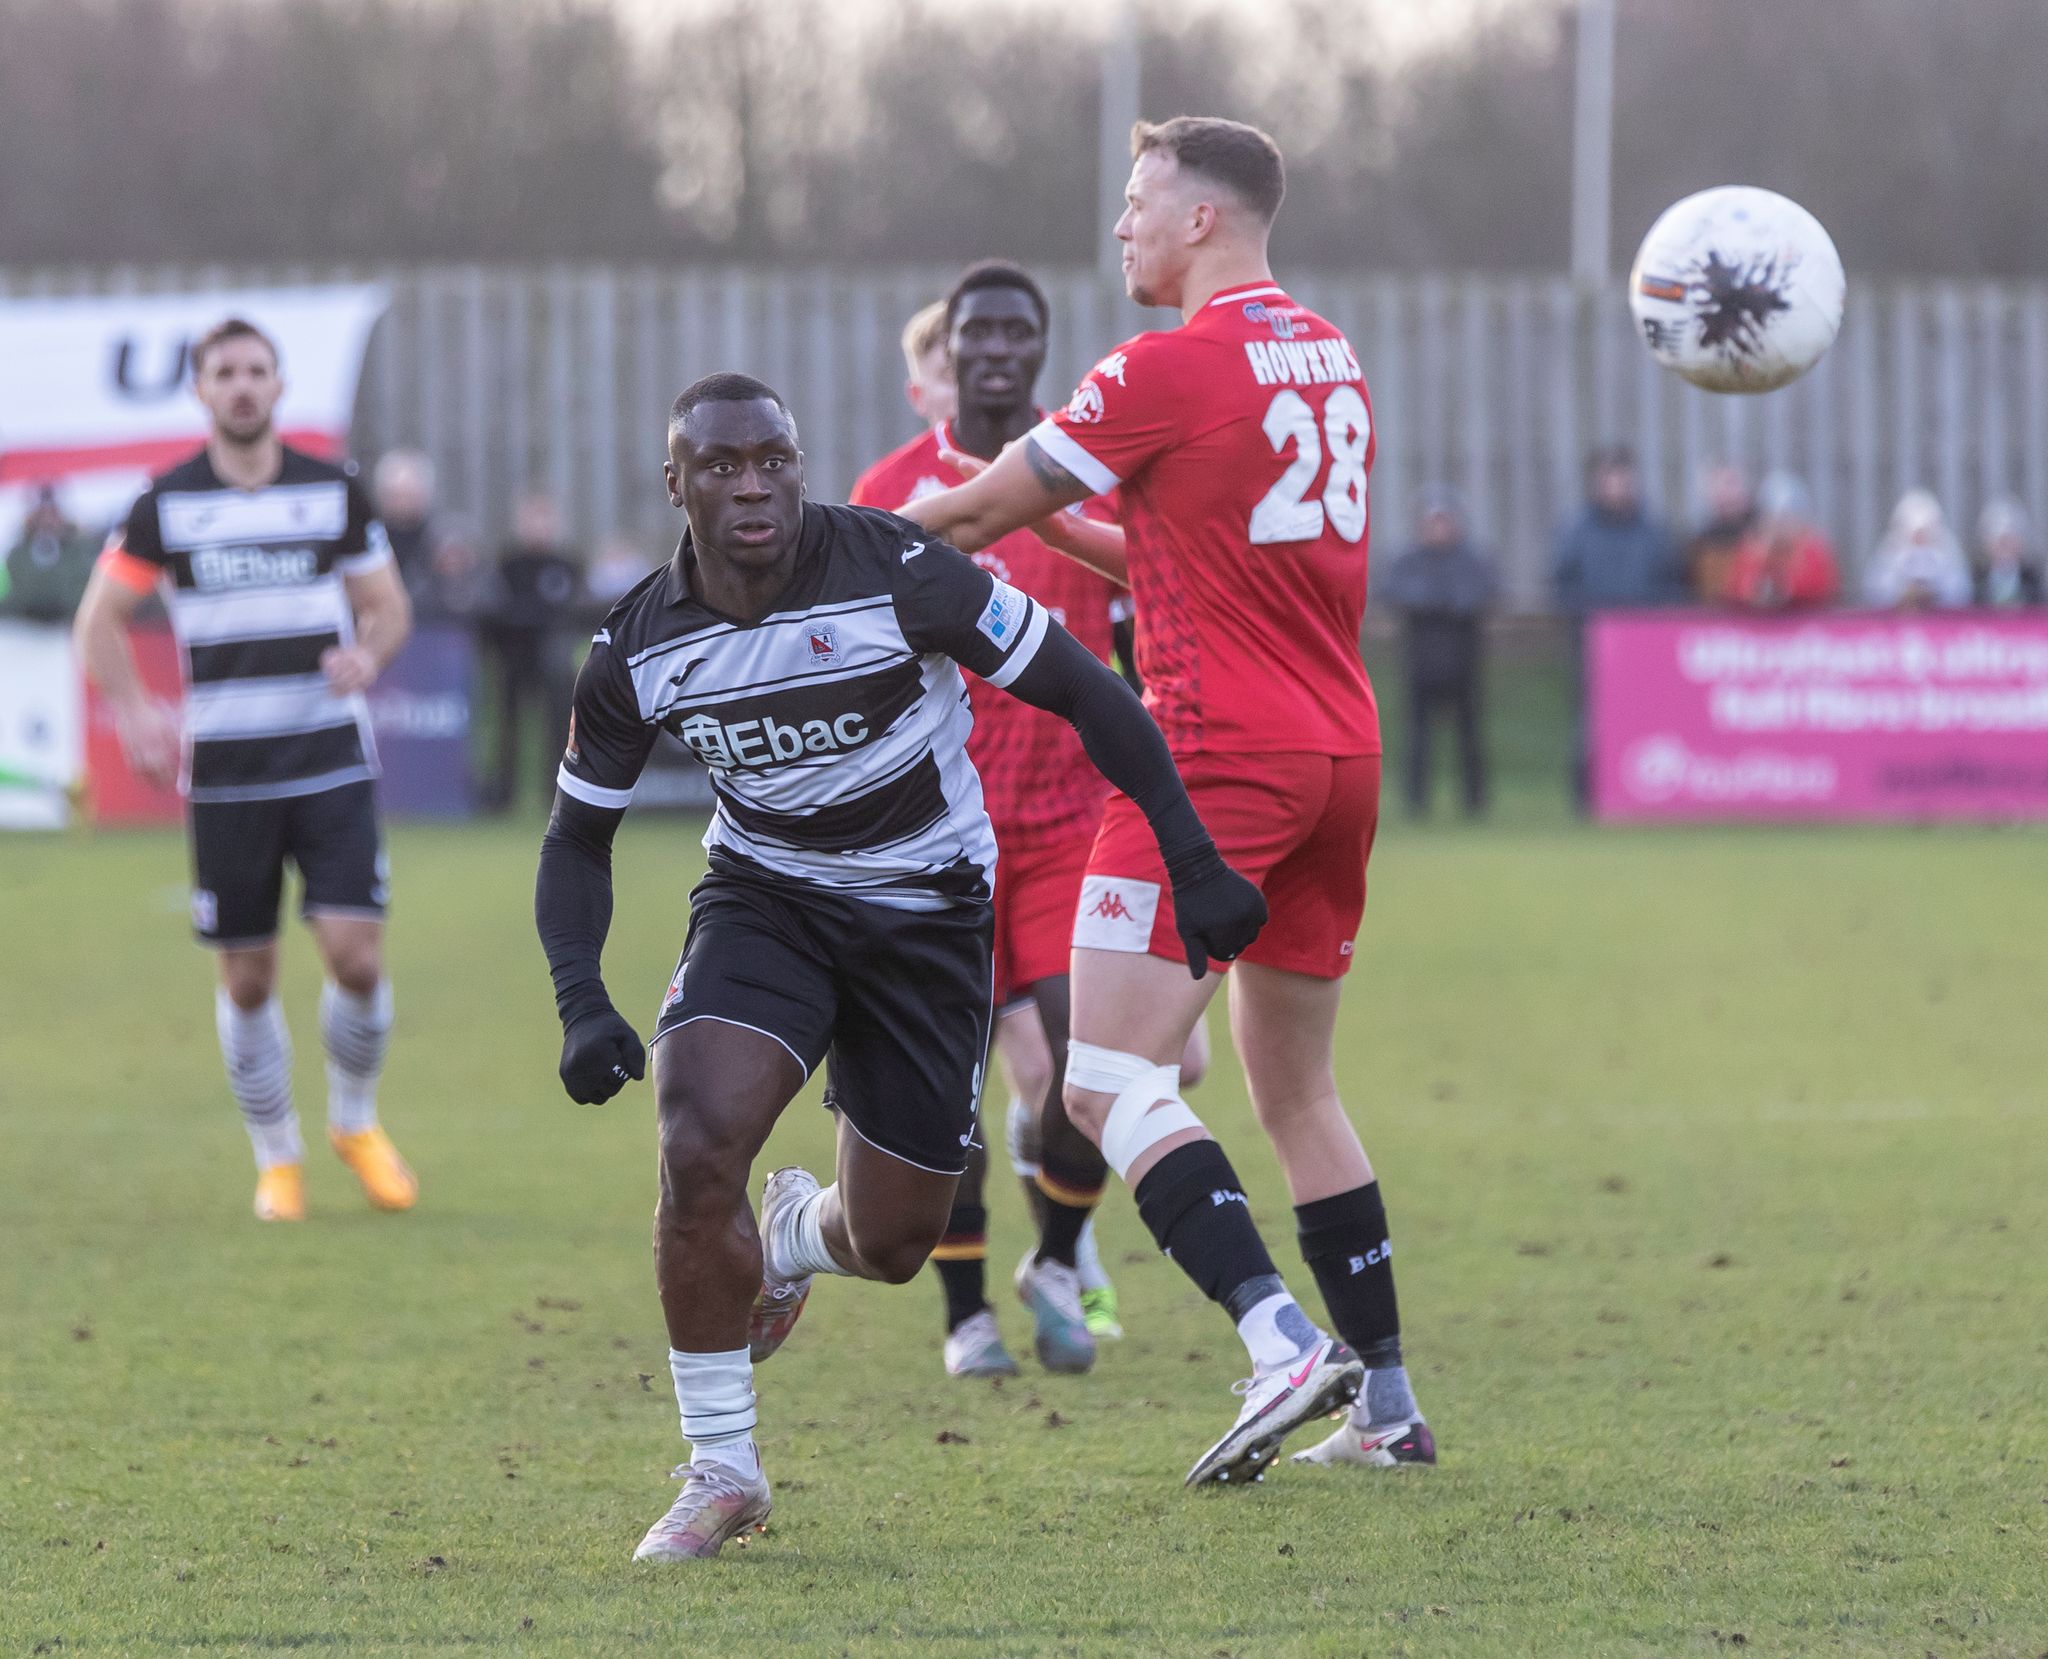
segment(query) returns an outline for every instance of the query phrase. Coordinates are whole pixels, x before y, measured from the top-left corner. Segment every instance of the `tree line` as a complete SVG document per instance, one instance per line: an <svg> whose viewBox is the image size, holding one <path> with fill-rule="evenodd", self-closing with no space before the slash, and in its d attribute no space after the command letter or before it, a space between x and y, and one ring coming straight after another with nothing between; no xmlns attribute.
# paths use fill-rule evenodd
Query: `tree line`
<svg viewBox="0 0 2048 1659"><path fill-rule="evenodd" d="M659 21L576 0L0 0L0 261L655 260L950 261L993 252L1051 263L1086 263L1098 247L1095 171L1100 12L1082 0L968 8L945 0L702 0ZM1828 223L1855 272L2011 277L2048 275L2048 217L2037 205L2048 166L2048 7L2039 0L1620 0L1615 141L1615 250L1621 260L1661 207L1689 190L1727 181L1763 184L1799 197ZM1292 180L1278 250L1291 263L1324 268L1554 271L1567 263L1574 12L1563 0L1479 0L1472 28L1397 58L1379 27L1410 0L1267 0L1256 8L1157 2L1140 13L1144 108L1153 116L1193 109L1261 122L1288 147Z"/></svg>

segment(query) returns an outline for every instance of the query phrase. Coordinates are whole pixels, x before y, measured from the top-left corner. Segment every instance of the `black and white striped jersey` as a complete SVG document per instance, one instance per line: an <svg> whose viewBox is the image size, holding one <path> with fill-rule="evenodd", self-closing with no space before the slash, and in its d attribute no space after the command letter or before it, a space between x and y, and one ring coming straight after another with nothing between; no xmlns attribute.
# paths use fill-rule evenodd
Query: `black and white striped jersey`
<svg viewBox="0 0 2048 1659"><path fill-rule="evenodd" d="M638 584L610 613L579 676L560 788L577 801L624 809L659 728L671 732L708 767L718 804L704 840L714 872L826 888L909 909L989 899L997 849L966 743L972 720L959 664L1002 688L1025 669L1047 635L1049 616L1036 602L906 520L877 509L805 504L796 572L777 609L754 624L740 624L704 606L691 592L694 557L687 532L672 562Z"/></svg>
<svg viewBox="0 0 2048 1659"><path fill-rule="evenodd" d="M127 554L158 567L168 584L167 609L184 658L187 683L185 789L194 802L257 800L312 793L377 775L376 756L363 697L332 695L319 668L323 650L354 641L353 616L342 578L375 569L392 555L354 472L287 447L277 481L250 491L223 483L205 451L156 479L131 510L121 542Z"/></svg>

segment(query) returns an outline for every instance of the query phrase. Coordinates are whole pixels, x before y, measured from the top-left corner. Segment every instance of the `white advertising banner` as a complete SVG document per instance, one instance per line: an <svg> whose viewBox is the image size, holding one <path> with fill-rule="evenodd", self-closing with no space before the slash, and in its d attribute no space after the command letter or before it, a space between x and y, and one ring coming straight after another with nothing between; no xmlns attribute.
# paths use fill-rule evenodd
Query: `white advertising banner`
<svg viewBox="0 0 2048 1659"><path fill-rule="evenodd" d="M207 419L190 386L191 343L228 315L245 317L277 341L285 387L275 421L286 441L324 455L339 455L345 443L369 332L388 303L388 291L371 284L269 289L218 289L195 293L0 299L0 547L10 543L37 490L52 485L71 520L96 529L116 521L153 473L179 461L205 439Z"/></svg>
<svg viewBox="0 0 2048 1659"><path fill-rule="evenodd" d="M82 696L68 629L55 625L0 618L0 829L48 829L64 827L71 793L80 776L83 756Z"/></svg>

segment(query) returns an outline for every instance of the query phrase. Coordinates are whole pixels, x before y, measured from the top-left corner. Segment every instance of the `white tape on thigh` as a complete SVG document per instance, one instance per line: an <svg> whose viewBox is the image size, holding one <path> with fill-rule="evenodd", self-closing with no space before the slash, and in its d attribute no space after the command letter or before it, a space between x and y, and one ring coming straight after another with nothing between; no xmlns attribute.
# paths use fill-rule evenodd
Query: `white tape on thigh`
<svg viewBox="0 0 2048 1659"><path fill-rule="evenodd" d="M1106 1160L1122 1179L1139 1156L1168 1136L1204 1126L1179 1095L1179 1066L1154 1064L1144 1057L1070 1040L1065 1080L1072 1085L1114 1097L1099 1142Z"/></svg>

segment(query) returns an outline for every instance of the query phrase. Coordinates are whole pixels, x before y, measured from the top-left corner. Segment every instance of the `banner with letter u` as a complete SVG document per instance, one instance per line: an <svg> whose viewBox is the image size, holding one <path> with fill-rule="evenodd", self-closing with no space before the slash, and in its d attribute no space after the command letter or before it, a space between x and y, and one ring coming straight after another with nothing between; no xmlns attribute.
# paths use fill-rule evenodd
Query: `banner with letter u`
<svg viewBox="0 0 2048 1659"><path fill-rule="evenodd" d="M277 342L285 391L273 418L286 441L331 459L344 450L368 336L388 302L388 291L375 285L327 285L296 288L218 289L201 292L0 298L0 546L10 542L38 488L54 484L69 519L96 529L116 521L152 475L185 458L205 441L208 418L191 391L190 346L212 326L230 315L248 319Z"/></svg>
<svg viewBox="0 0 2048 1659"><path fill-rule="evenodd" d="M1588 621L1588 718L1596 814L1612 821L1745 819L1752 820L1980 821L2048 818L2048 613L1846 614L1821 618L1756 619L1664 613L1608 614Z"/></svg>

